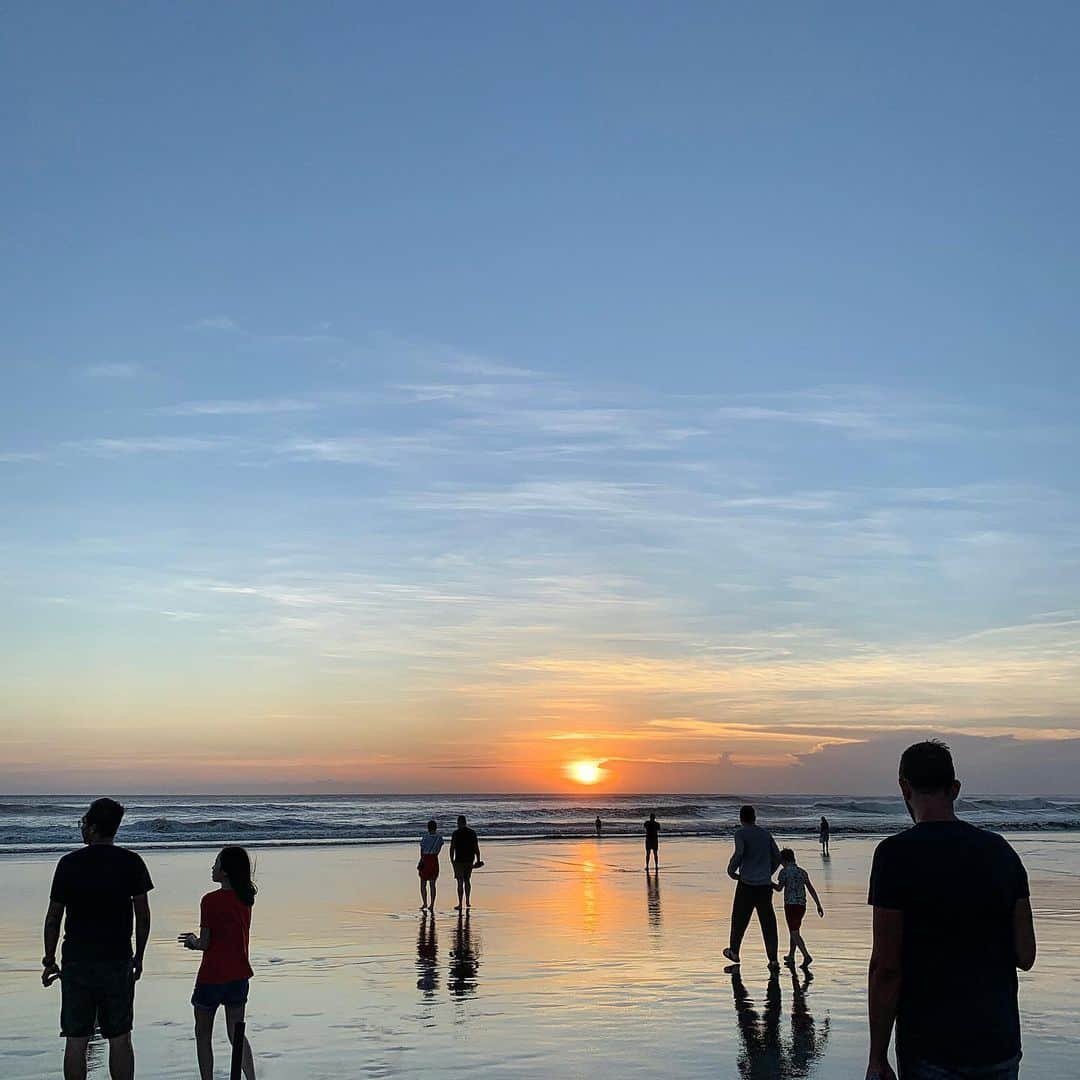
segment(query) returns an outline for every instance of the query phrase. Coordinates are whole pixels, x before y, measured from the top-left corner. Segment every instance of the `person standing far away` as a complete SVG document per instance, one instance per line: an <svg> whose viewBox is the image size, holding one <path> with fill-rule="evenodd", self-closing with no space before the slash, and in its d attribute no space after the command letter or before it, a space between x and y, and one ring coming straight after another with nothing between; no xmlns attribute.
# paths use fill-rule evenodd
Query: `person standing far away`
<svg viewBox="0 0 1080 1080"><path fill-rule="evenodd" d="M794 968L796 949L801 950L804 960L802 965L806 970L813 961L800 931L806 908L806 896L807 890L814 899L819 917L824 917L824 912L818 895L806 871L797 865L794 853L790 847L780 850L781 869L774 890L784 892L784 911L790 937L789 949L784 962L790 967Z"/></svg>
<svg viewBox="0 0 1080 1080"><path fill-rule="evenodd" d="M436 884L439 873L439 863L438 856L444 844L443 838L437 831L437 822L433 818L427 822L427 831L420 839L420 853L417 868L420 880L420 889L422 901L421 911L429 910L434 911L436 896ZM430 886L430 902L427 896Z"/></svg>
<svg viewBox="0 0 1080 1080"><path fill-rule="evenodd" d="M723 956L733 964L740 964L740 947L752 914L756 910L768 959L769 971L779 971L780 966L777 959L778 943L777 925L772 903L773 890L772 875L780 864L780 853L775 841L769 832L756 824L756 813L753 806L745 805L740 808L740 826L735 832L735 849L727 868L728 875L737 881L732 909L729 947L723 950Z"/></svg>
<svg viewBox="0 0 1080 1080"><path fill-rule="evenodd" d="M451 834L450 851L450 858L457 884L458 903L455 910L462 911L463 904L466 909L471 907L471 878L473 870L483 865L480 856L479 840L475 831L468 827L465 815L459 815L457 819L457 829Z"/></svg>
<svg viewBox="0 0 1080 1080"><path fill-rule="evenodd" d="M92 802L79 823L85 847L61 857L55 870L45 922L42 984L47 987L59 977L62 996L60 1028L66 1040L63 1071L64 1080L83 1080L87 1075L87 1048L96 1026L109 1044L109 1069L112 1080L132 1080L136 1073L132 1040L134 988L142 973L151 920L148 896L154 885L140 855L114 844L114 839L124 814L124 807L109 797ZM63 923L62 970L56 963L56 951ZM133 921L136 945L132 951Z"/></svg>
<svg viewBox="0 0 1080 1080"><path fill-rule="evenodd" d="M258 889L252 879L251 859L244 847L228 846L220 852L211 869L211 878L220 888L204 895L200 905L200 932L180 934L177 940L186 947L203 953L191 1001L193 1007L197 1057L201 1080L214 1080L213 1031L217 1008L224 1005L228 1040L233 1045L237 1024L244 1021L252 971L249 958L250 917ZM255 1071L250 1044L245 1036L241 1060L244 1080L255 1080Z"/></svg>
<svg viewBox="0 0 1080 1080"><path fill-rule="evenodd" d="M819 829L819 838L823 857L829 857L830 853L829 851L830 829L828 820L821 815Z"/></svg>
<svg viewBox="0 0 1080 1080"><path fill-rule="evenodd" d="M868 899L873 908L873 947L868 976L870 1044L867 1080L896 1080L887 1057L895 1021L898 1065L904 1080L1015 1080L1019 1075L1021 1037L1016 969L1031 970L1036 959L1036 942L1026 871L1018 855L1002 837L957 819L954 806L960 790L949 747L934 739L907 747L899 762L899 785L914 826L879 843L873 858Z"/></svg>
<svg viewBox="0 0 1080 1080"><path fill-rule="evenodd" d="M602 822L600 816L598 815L595 820L595 831L598 838L602 836Z"/></svg>
<svg viewBox="0 0 1080 1080"><path fill-rule="evenodd" d="M645 868L647 873L649 869L649 858L651 853L655 869L658 871L658 852L660 825L656 818L656 814L652 811L648 820L644 823L645 839Z"/></svg>

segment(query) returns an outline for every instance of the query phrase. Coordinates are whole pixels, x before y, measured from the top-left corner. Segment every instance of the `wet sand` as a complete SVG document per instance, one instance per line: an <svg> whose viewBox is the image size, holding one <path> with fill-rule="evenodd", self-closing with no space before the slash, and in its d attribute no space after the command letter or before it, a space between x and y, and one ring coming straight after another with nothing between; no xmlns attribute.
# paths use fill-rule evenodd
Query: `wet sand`
<svg viewBox="0 0 1080 1080"><path fill-rule="evenodd" d="M824 899L826 919L808 915L804 930L815 959L812 978L786 971L770 981L755 922L744 945L741 977L726 972L723 957L733 884L724 874L730 843L704 840L664 841L659 875L645 876L641 844L621 839L485 843L486 866L475 874L474 911L459 920L445 857L435 918L421 918L413 846L258 849L259 900L254 912L249 1029L261 1078L436 1075L551 1076L861 1077L865 1062L865 981L870 921L864 895L874 840L836 838L827 862L809 841L794 845ZM1027 1077L1069 1076L1080 1056L1075 1004L1080 996L1080 836L1010 836L1029 866L1041 948L1035 971L1020 976ZM137 998L135 1039L139 1076L165 1078L196 1076L188 1000L198 958L175 944L176 933L196 928L198 899L207 888L211 851L146 851L154 883L152 940ZM59 991L39 987L40 928L55 856L0 856L5 902L0 918L0 1074L7 1080L37 1080L60 1075ZM93 1044L91 1076L106 1077L101 1044ZM227 1075L227 1044L218 1030L218 1075Z"/></svg>

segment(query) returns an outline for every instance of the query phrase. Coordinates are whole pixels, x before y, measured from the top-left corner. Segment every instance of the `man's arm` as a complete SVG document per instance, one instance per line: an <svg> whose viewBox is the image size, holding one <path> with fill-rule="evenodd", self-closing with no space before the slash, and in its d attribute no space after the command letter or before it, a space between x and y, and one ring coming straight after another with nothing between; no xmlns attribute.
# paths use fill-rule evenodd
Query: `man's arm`
<svg viewBox="0 0 1080 1080"><path fill-rule="evenodd" d="M901 955L904 916L901 910L874 907L873 912L873 946L868 975L868 992L870 1043L867 1077L877 1076L884 1080L896 1080L888 1060L888 1051L897 1012L902 978Z"/></svg>
<svg viewBox="0 0 1080 1080"><path fill-rule="evenodd" d="M64 905L54 900L50 900L44 923L44 946L42 982L45 987L49 986L55 979L59 972L59 968L56 962L56 953L59 941L64 911Z"/></svg>
<svg viewBox="0 0 1080 1080"><path fill-rule="evenodd" d="M1031 970L1034 965L1036 957L1036 941L1032 910L1029 898L1022 898L1016 902L1013 915L1013 938L1017 967L1025 971Z"/></svg>
<svg viewBox="0 0 1080 1080"><path fill-rule="evenodd" d="M745 842L741 833L736 833L735 840L735 850L729 862L727 869L728 876L735 880L739 880L738 869L741 865L745 852Z"/></svg>
<svg viewBox="0 0 1080 1080"><path fill-rule="evenodd" d="M455 862L456 851L455 850L455 837L456 836L452 835L449 847L449 858L451 863Z"/></svg>
<svg viewBox="0 0 1080 1080"><path fill-rule="evenodd" d="M769 837L770 843L770 859L771 863L770 874L775 871L781 865L780 852L777 843L770 833Z"/></svg>
<svg viewBox="0 0 1080 1080"><path fill-rule="evenodd" d="M474 866L478 866L481 861L480 848L478 837L475 842Z"/></svg>
<svg viewBox="0 0 1080 1080"><path fill-rule="evenodd" d="M136 981L141 977L145 951L149 936L151 923L150 907L147 894L143 893L132 898L135 921L135 953L133 963L134 978Z"/></svg>

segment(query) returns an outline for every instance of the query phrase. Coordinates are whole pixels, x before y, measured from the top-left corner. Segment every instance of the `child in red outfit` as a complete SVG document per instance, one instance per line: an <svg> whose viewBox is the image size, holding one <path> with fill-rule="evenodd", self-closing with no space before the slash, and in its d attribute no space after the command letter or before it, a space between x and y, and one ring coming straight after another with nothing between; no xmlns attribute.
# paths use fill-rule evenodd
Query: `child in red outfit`
<svg viewBox="0 0 1080 1080"><path fill-rule="evenodd" d="M784 959L787 966L794 967L796 950L801 950L804 958L802 967L809 967L813 959L807 949L801 933L801 927L806 908L806 892L810 893L816 903L818 915L823 917L824 913L817 893L806 871L797 865L794 853L789 847L780 851L781 868L777 882L772 886L775 890L784 892L784 910L790 936L789 952Z"/></svg>
<svg viewBox="0 0 1080 1080"><path fill-rule="evenodd" d="M178 941L189 949L202 951L203 955L191 1000L194 1009L197 1056L201 1080L213 1080L213 1025L218 1005L225 1007L228 1038L232 1044L236 1022L244 1021L251 969L248 955L251 914L257 889L252 880L250 857L242 847L225 847L212 866L211 877L221 887L203 896L200 907L200 933L179 934ZM245 1080L254 1080L255 1074L251 1046L245 1037L243 1068Z"/></svg>

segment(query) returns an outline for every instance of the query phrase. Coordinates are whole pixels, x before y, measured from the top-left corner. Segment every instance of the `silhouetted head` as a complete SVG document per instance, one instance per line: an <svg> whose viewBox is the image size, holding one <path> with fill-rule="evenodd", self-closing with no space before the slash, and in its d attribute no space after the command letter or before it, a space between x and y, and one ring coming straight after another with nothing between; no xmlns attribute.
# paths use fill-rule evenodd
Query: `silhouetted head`
<svg viewBox="0 0 1080 1080"><path fill-rule="evenodd" d="M795 855L792 849L788 848L783 848L779 854L781 863L785 865L795 863Z"/></svg>
<svg viewBox="0 0 1080 1080"><path fill-rule="evenodd" d="M226 885L233 890L246 906L253 906L257 889L252 879L252 864L246 849L236 846L230 846L222 849L214 863L211 875L213 881Z"/></svg>
<svg viewBox="0 0 1080 1080"><path fill-rule="evenodd" d="M910 814L917 821L924 817L936 817L942 814L951 815L952 806L960 790L950 749L943 741L933 739L911 745L902 754L899 766L899 784Z"/></svg>
<svg viewBox="0 0 1080 1080"><path fill-rule="evenodd" d="M457 818L457 824L459 828L465 827L467 823L465 815L459 815Z"/></svg>
<svg viewBox="0 0 1080 1080"><path fill-rule="evenodd" d="M427 822L427 828L428 832L433 833L437 832L437 823L435 819L432 819Z"/></svg>
<svg viewBox="0 0 1080 1080"><path fill-rule="evenodd" d="M756 821L756 811L752 805L747 804L740 808L739 816L741 824L754 824Z"/></svg>
<svg viewBox="0 0 1080 1080"><path fill-rule="evenodd" d="M83 839L86 844L109 841L115 836L123 817L126 808L111 798L100 798L92 802L80 822L80 826Z"/></svg>
<svg viewBox="0 0 1080 1080"><path fill-rule="evenodd" d="M650 815L650 821L654 821L656 820L656 816L655 812L651 812Z"/></svg>

